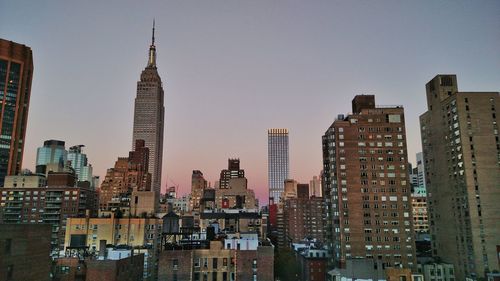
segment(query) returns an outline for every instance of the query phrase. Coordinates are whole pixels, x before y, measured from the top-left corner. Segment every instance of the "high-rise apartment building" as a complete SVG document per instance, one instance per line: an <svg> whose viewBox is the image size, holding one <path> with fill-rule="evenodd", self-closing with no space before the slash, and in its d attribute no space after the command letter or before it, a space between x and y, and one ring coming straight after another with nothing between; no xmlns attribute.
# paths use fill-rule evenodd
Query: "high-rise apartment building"
<svg viewBox="0 0 500 281"><path fill-rule="evenodd" d="M136 140L141 139L145 141L145 145L149 150L149 171L152 177L152 190L156 196L155 200L159 202L160 198L161 180L163 145L164 123L164 92L161 79L157 71L155 39L154 34L155 29L153 23L153 31L152 42L149 49L149 58L146 68L142 71L140 79L137 83L137 95L135 101L134 112L133 135L133 148L135 149Z"/></svg>
<svg viewBox="0 0 500 281"><path fill-rule="evenodd" d="M33 71L33 61L31 48L26 46L2 39L0 39L0 102L2 106L0 106L0 186L3 186L5 176L10 175L15 175L21 172L24 147L28 113L31 90L31 86Z"/></svg>
<svg viewBox="0 0 500 281"><path fill-rule="evenodd" d="M86 187L78 187L74 184L75 175L68 173L49 173L47 180L47 185L42 187L37 185L9 187L2 188L0 200L0 209L3 213L0 218L5 223L13 223L17 224L26 223L43 223L52 225L52 233L51 238L52 249L56 251L64 249L64 242L66 219L73 217L84 217L88 211L91 216L97 216L97 195L96 191Z"/></svg>
<svg viewBox="0 0 500 281"><path fill-rule="evenodd" d="M238 159L228 159L228 169L221 170L219 184L219 188L222 189L228 188L229 182L230 179L239 178L244 178L245 176L244 170L240 168L240 160Z"/></svg>
<svg viewBox="0 0 500 281"><path fill-rule="evenodd" d="M394 266L415 267L415 245L413 237L411 202L411 191L407 169L408 164L407 155L404 110L401 106L375 106L375 97L371 95L361 95L354 98L352 102L353 113L346 116L339 115L323 136L323 160L324 164L323 181L323 193L327 207L326 225L328 246L332 254L332 265L343 268L347 260L357 258L379 259L386 267Z"/></svg>
<svg viewBox="0 0 500 281"><path fill-rule="evenodd" d="M288 129L268 129L268 176L269 198L274 198L274 202L279 202L281 194L284 190L284 182L289 176L289 140L288 136L289 134Z"/></svg>
<svg viewBox="0 0 500 281"><path fill-rule="evenodd" d="M497 247L500 243L500 172L500 142L498 132L498 110L500 106L499 92L458 92L456 75L438 75L426 84L426 91L428 110L420 116L420 120L430 225L433 253L446 262L454 264L458 281L469 277L484 277L488 271L499 270Z"/></svg>
<svg viewBox="0 0 500 281"><path fill-rule="evenodd" d="M323 219L324 205L321 197L310 196L309 191L309 185L296 183L296 189L297 187L296 196L289 198L283 198L283 213L284 223L283 238L278 237L278 240L284 241L288 246L291 243L298 243L306 239L315 239L319 242L324 243L324 230Z"/></svg>

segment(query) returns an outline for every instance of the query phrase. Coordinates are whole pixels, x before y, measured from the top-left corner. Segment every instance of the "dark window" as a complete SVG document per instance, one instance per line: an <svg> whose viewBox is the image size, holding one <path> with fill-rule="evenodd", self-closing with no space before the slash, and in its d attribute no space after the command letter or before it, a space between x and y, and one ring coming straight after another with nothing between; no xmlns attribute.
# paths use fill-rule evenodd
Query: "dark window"
<svg viewBox="0 0 500 281"><path fill-rule="evenodd" d="M212 281L216 281L217 279L217 272L212 272Z"/></svg>
<svg viewBox="0 0 500 281"><path fill-rule="evenodd" d="M213 269L217 269L218 265L218 258L213 258L213 262L212 263L213 265Z"/></svg>
<svg viewBox="0 0 500 281"><path fill-rule="evenodd" d="M227 258L223 258L223 266L227 266L228 264L228 259Z"/></svg>
<svg viewBox="0 0 500 281"><path fill-rule="evenodd" d="M12 280L13 276L14 265L9 265L7 268L7 280Z"/></svg>
<svg viewBox="0 0 500 281"><path fill-rule="evenodd" d="M6 238L5 245L5 253L6 255L10 255L11 253L12 243L12 239L8 238L7 240Z"/></svg>

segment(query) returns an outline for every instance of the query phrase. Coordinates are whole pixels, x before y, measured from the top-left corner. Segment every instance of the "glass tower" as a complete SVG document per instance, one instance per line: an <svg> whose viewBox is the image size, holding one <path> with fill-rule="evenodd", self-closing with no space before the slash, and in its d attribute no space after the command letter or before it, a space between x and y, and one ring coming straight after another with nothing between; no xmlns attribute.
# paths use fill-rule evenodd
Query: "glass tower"
<svg viewBox="0 0 500 281"><path fill-rule="evenodd" d="M289 152L288 129L268 129L268 175L269 197L274 198L274 202L279 202L281 194L284 190L284 182L289 176Z"/></svg>
<svg viewBox="0 0 500 281"><path fill-rule="evenodd" d="M63 167L67 160L67 152L65 149L65 142L58 140L48 140L44 142L43 147L39 147L37 150L36 167L51 164L57 164L61 167Z"/></svg>
<svg viewBox="0 0 500 281"><path fill-rule="evenodd" d="M6 40L0 39L0 186L3 186L5 176L18 174L21 170L24 146L24 141L26 129L33 69L32 51L29 47Z"/></svg>

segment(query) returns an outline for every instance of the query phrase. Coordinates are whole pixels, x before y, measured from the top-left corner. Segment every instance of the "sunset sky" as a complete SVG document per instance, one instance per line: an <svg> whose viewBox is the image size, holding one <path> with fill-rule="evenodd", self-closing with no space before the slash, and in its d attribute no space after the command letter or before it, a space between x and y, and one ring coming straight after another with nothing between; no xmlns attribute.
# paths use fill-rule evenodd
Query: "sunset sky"
<svg viewBox="0 0 500 281"><path fill-rule="evenodd" d="M275 127L290 129L290 172L293 179L306 183L322 169L321 136L337 115L349 113L351 99L357 94L375 94L378 105L404 105L406 114L409 158L414 162L416 152L421 151L418 118L425 110L425 84L438 73L457 73L459 89L463 91L500 91L500 1L179 1L0 1L0 37L30 46L34 56L34 72L23 167L34 170L37 148L47 139L65 140L67 147L82 143L96 174L102 178L119 156L127 156L132 144L133 105L140 73L146 65L153 17L156 21L157 66L164 84L166 118L162 185L179 185L181 194L189 192L192 169L201 170L210 182L218 180L220 170L227 166L227 157L239 158L252 188L263 203L267 195L267 129Z"/></svg>

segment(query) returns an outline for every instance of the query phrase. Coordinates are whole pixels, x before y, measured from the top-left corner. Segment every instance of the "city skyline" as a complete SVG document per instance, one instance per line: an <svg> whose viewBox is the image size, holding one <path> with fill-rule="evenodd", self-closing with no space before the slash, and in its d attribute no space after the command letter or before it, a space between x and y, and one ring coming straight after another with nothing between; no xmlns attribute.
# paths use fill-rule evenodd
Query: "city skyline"
<svg viewBox="0 0 500 281"><path fill-rule="evenodd" d="M406 110L409 161L415 163L415 153L421 151L418 118L425 110L425 83L439 73L453 73L462 78L460 88L464 90L495 90L500 88L498 52L494 48L500 44L500 19L495 16L500 9L500 3L484 2L479 6L468 3L431 3L399 5L360 3L334 3L311 6L298 3L287 5L280 3L203 3L198 11L189 3L159 3L146 8L130 21L130 16L113 13L112 4L69 7L64 4L16 3L3 2L0 14L0 37L30 46L34 50L35 68L23 167L34 170L36 148L49 138L86 145L86 152L94 167L94 173L102 178L118 156L126 156L130 145L136 77L144 65L145 48L148 43L151 18L156 17L159 46L160 73L167 88L165 147L162 189L179 184L181 188L180 194L189 192L191 170L202 170L208 181L214 182L228 158L240 158L249 180L249 188L253 188L262 203L267 196L266 143L265 130L271 127L288 127L291 132L290 177L304 183L321 170L321 134L338 114L348 113L350 99L357 94L376 94L380 104L402 104ZM380 29L388 30L377 39L371 34ZM425 15L420 18L411 14L415 9ZM387 18L369 25L370 21L380 17ZM58 120L58 126L51 126L49 121ZM123 4L134 11L134 4ZM389 5L397 11L386 11ZM23 11L22 18L17 11Z"/></svg>

